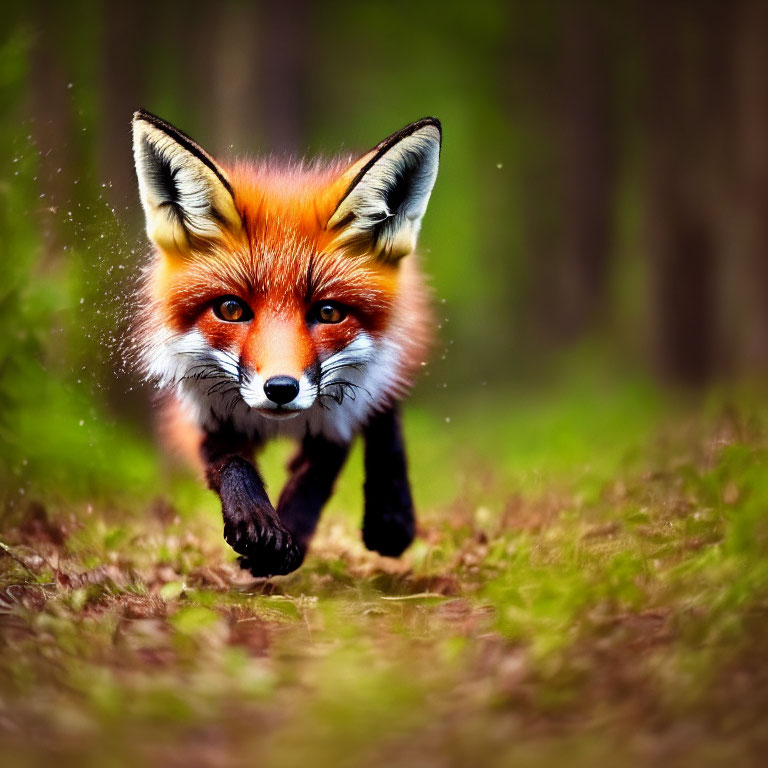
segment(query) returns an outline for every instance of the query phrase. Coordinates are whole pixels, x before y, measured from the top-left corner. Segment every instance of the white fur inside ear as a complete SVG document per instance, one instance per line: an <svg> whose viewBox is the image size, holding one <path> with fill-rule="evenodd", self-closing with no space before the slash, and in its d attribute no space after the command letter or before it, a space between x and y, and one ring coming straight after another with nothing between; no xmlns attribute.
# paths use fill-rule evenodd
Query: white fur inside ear
<svg viewBox="0 0 768 768"><path fill-rule="evenodd" d="M145 212L148 236L163 248L183 249L187 246L190 235L201 240L220 238L225 228L236 231L241 225L231 193L214 170L192 151L160 128L138 117L134 122L134 156L141 200Z"/></svg>
<svg viewBox="0 0 768 768"><path fill-rule="evenodd" d="M438 172L440 144L440 132L437 126L430 123L403 137L382 153L353 185L328 222L328 228L341 227L340 239L344 241L371 236L376 254L388 260L396 260L409 253L415 248L421 224Z"/></svg>

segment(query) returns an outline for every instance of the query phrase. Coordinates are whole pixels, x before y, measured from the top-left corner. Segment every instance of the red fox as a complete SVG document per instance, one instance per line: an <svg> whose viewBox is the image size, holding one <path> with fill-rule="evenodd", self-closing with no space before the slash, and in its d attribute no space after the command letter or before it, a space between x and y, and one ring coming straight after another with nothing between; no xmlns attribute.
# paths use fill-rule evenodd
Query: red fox
<svg viewBox="0 0 768 768"><path fill-rule="evenodd" d="M387 556L399 556L414 539L415 521L398 408L429 347L431 326L429 299L414 252L420 227L437 175L442 135L439 120L425 117L390 136L360 158L277 166L274 162L220 164L185 134L149 112L137 111L133 119L133 148L141 202L154 255L144 274L137 341L142 372L160 391L165 420L193 435L209 485L221 498L225 539L240 556L240 564L256 576L286 574L299 567L355 435L364 434L365 504L362 532L365 546ZM255 451L270 438L286 434L301 443L290 466L291 476L273 508L253 460Z"/></svg>

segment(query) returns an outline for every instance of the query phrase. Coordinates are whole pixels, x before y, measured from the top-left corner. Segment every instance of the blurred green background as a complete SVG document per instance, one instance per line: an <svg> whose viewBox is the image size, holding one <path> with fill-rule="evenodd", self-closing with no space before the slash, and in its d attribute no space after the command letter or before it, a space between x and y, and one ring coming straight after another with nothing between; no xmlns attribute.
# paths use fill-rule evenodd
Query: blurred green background
<svg viewBox="0 0 768 768"><path fill-rule="evenodd" d="M146 107L186 130L215 155L309 156L364 149L423 114L440 116L445 135L440 174L420 240L434 288L442 328L432 363L415 391L413 423L431 417L432 443L482 451L495 444L514 445L516 415L532 397L580 409L579 390L596 402L639 398L638 414L660 393L699 390L728 379L760 378L768 358L768 60L762 33L766 23L765 4L705 2L402 2L103 2L76 0L70 3L4 3L0 15L0 249L0 393L4 486L11 497L25 492L25 482L83 494L124 487L127 477L150 495L158 480L148 391L137 383L121 349L137 274L147 255L128 139L133 109Z"/></svg>
<svg viewBox="0 0 768 768"><path fill-rule="evenodd" d="M768 399L768 3L755 0L565 0L492 2L106 1L37 2L0 3L0 658L0 760L10 765L263 765L267 766L516 765L763 765L768 740L768 477ZM441 169L420 239L440 321L438 346L404 413L420 536L401 561L376 557L360 543L362 463L358 448L343 473L305 565L291 577L255 583L238 570L222 536L217 498L165 455L154 436L152 390L138 381L123 348L139 271L149 255L132 166L129 118L141 106L183 128L215 155L313 155L366 149L411 120L434 114L444 123ZM263 465L273 498L284 476L289 445L267 448Z"/></svg>

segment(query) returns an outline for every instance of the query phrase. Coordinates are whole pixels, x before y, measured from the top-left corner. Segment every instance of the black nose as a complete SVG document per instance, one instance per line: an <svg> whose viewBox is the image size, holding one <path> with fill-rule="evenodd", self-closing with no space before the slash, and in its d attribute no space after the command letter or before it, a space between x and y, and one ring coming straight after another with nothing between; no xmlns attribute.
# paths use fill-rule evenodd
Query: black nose
<svg viewBox="0 0 768 768"><path fill-rule="evenodd" d="M273 376L266 381L264 385L264 391L269 400L280 405L286 404L290 402L296 397L299 392L299 382L294 378L290 376Z"/></svg>

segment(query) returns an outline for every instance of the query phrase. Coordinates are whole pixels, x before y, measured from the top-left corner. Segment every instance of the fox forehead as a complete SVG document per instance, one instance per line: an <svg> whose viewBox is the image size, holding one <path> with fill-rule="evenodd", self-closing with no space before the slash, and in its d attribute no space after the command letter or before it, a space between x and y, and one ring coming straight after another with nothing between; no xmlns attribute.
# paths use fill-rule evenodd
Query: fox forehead
<svg viewBox="0 0 768 768"><path fill-rule="evenodd" d="M351 164L351 156L328 161L317 160L307 163L281 164L269 161L260 163L237 161L226 167L236 207L244 220L250 238L267 239L275 229L287 228L311 242L322 251L334 236L325 226L334 204L342 193L348 180L343 171Z"/></svg>

